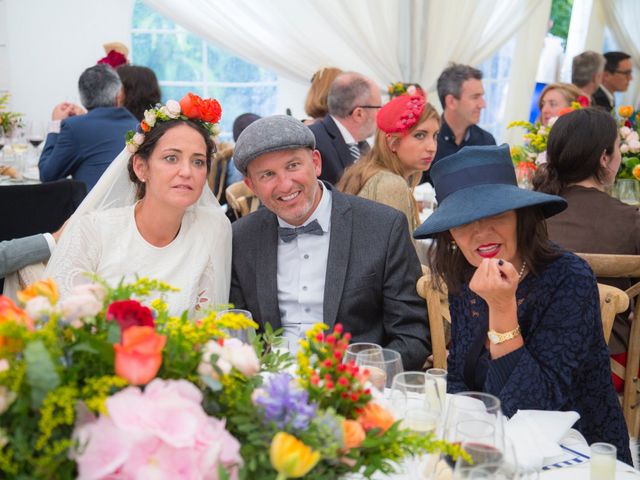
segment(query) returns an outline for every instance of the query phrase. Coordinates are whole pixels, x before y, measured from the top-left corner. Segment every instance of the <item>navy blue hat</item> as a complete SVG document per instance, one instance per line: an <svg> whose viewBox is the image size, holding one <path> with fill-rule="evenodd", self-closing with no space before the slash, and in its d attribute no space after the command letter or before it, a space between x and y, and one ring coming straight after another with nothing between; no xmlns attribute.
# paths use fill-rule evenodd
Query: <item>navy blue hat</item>
<svg viewBox="0 0 640 480"><path fill-rule="evenodd" d="M567 206L566 201L561 197L528 190L518 187L508 144L497 146L468 146L434 164L429 172L435 188L438 207L414 233L414 237L419 239L431 237L435 234L504 212L530 206L539 206L546 218L563 211Z"/></svg>

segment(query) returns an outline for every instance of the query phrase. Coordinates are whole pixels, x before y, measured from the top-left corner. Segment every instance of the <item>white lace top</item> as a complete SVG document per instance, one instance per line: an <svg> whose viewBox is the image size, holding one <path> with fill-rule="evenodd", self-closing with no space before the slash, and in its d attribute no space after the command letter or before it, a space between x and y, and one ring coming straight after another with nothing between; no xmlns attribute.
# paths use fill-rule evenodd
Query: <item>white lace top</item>
<svg viewBox="0 0 640 480"><path fill-rule="evenodd" d="M179 233L171 243L164 247L156 247L148 243L139 233L134 218L134 205L125 207L86 213L66 229L44 272L44 278L53 277L60 289L61 298L67 296L75 285L88 282L85 272L95 273L114 286L124 277L126 281L135 281L136 275L164 281L181 290L167 295L170 314L177 315L188 309L192 315L197 304L203 307L227 303L230 285L231 253L231 228L228 220L220 208L206 207L193 207L186 211Z"/></svg>

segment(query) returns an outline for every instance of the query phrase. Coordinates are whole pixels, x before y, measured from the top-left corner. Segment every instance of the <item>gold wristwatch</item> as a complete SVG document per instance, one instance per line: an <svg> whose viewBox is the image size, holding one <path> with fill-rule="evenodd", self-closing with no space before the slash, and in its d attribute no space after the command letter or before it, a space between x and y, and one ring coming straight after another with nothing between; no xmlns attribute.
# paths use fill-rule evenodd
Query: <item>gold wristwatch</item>
<svg viewBox="0 0 640 480"><path fill-rule="evenodd" d="M502 333L496 331L491 329L487 332L487 336L489 340L492 344L497 345L517 337L521 335L520 326L517 326L515 329Z"/></svg>

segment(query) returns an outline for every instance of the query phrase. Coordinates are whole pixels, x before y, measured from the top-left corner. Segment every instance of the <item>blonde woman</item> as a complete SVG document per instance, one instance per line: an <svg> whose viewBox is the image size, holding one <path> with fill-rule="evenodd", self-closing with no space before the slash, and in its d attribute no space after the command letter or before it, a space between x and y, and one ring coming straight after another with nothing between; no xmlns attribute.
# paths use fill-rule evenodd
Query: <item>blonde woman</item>
<svg viewBox="0 0 640 480"><path fill-rule="evenodd" d="M317 71L311 78L311 85L306 97L304 109L306 113L310 118L304 122L307 126L322 118L328 114L328 107L327 100L331 84L337 76L343 72L342 70L334 67L326 67Z"/></svg>
<svg viewBox="0 0 640 480"><path fill-rule="evenodd" d="M564 83L550 83L543 89L539 98L538 104L540 111L540 121L542 125L547 126L550 119L557 116L562 109L570 106L574 102L578 101L578 97L583 97L582 93L575 85Z"/></svg>
<svg viewBox="0 0 640 480"><path fill-rule="evenodd" d="M434 107L421 96L402 95L395 98L382 107L377 116L378 129L373 149L362 159L347 169L337 186L339 190L388 205L404 213L407 218L410 231L414 231L419 224L418 210L412 191L419 181L422 173L429 169L437 150L437 136L440 126L440 118Z"/></svg>

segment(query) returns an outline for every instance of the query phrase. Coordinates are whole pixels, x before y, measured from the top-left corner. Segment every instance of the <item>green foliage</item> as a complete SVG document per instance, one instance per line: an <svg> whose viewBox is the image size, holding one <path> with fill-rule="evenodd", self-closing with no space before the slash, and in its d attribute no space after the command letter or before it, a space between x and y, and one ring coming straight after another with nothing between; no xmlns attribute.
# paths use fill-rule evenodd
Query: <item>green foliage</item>
<svg viewBox="0 0 640 480"><path fill-rule="evenodd" d="M22 114L15 112L11 112L7 110L7 105L9 98L9 94L0 95L0 126L4 131L6 135L10 135L13 128L22 125Z"/></svg>
<svg viewBox="0 0 640 480"><path fill-rule="evenodd" d="M573 4L573 0L552 0L550 19L553 21L553 25L550 31L551 34L561 38L567 41Z"/></svg>

